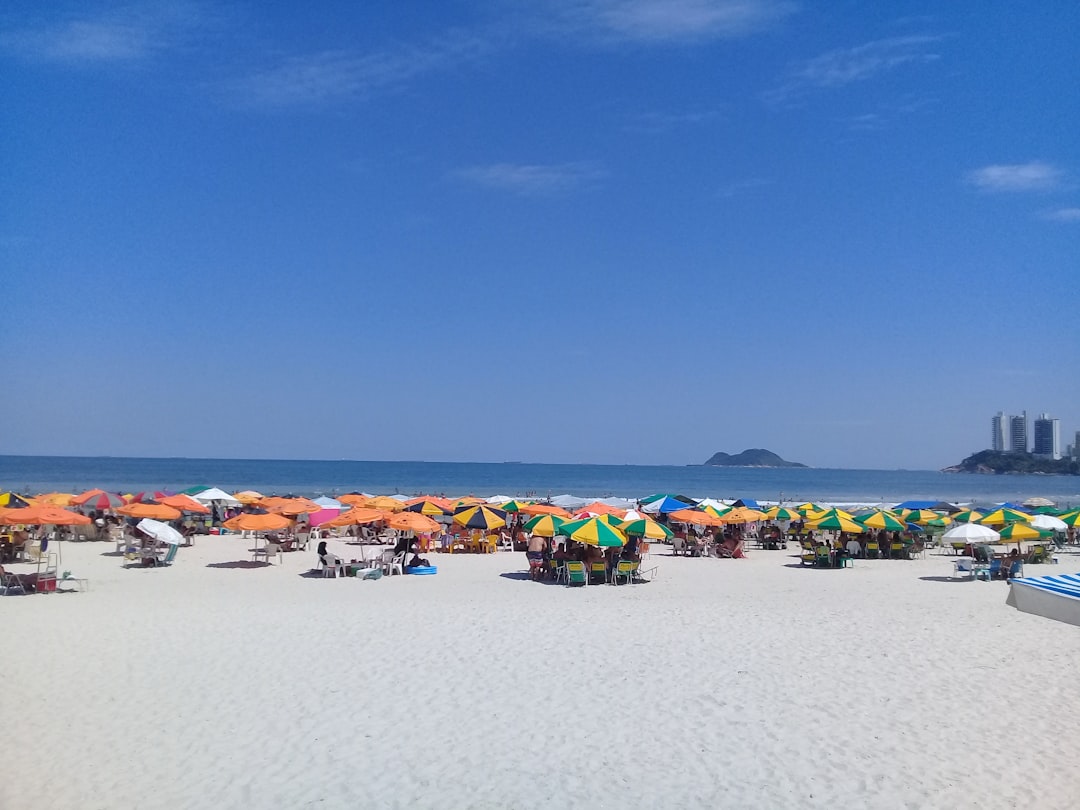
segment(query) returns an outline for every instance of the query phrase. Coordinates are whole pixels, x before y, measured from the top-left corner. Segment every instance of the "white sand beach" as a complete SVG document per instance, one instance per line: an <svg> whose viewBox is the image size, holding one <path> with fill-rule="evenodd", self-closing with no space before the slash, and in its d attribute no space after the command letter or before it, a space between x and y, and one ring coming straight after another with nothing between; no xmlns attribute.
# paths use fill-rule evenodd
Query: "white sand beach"
<svg viewBox="0 0 1080 810"><path fill-rule="evenodd" d="M1073 731L1080 719L1080 630L1006 607L1007 584L950 580L951 558L934 554L916 561L859 561L844 571L799 568L796 552L751 551L748 560L679 559L654 546L658 578L646 585L573 588L526 581L524 554L434 556L438 576L328 580L299 576L315 564L314 552L288 553L278 567L229 567L229 561L250 560L249 543L232 536L198 538L169 568L124 570L108 543L64 544L62 569L91 580L88 593L4 597L3 718L9 749L0 791L1 808L536 808L671 807L1074 808L1080 779L1071 762ZM1080 554L1065 553L1055 572L1080 570ZM1028 575L1050 572L1051 566L1029 566Z"/></svg>

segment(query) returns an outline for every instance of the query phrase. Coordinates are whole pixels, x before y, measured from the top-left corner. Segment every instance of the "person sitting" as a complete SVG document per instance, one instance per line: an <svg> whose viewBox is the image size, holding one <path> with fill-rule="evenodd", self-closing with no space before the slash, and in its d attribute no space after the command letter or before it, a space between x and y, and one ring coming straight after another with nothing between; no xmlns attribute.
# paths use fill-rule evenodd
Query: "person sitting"
<svg viewBox="0 0 1080 810"><path fill-rule="evenodd" d="M557 561L563 561L571 559L571 555L567 551L564 543L559 543L557 548L553 555L553 559Z"/></svg>
<svg viewBox="0 0 1080 810"><path fill-rule="evenodd" d="M341 564L341 559L328 551L326 541L320 541L317 548L317 555L321 563L327 568L335 568Z"/></svg>
<svg viewBox="0 0 1080 810"><path fill-rule="evenodd" d="M420 557L418 553L414 553L413 557L410 560L407 567L411 568L422 567L430 567L430 563L428 559Z"/></svg>
<svg viewBox="0 0 1080 810"><path fill-rule="evenodd" d="M859 541L853 537L848 540L846 545L846 549L848 556L853 558L862 556L862 547Z"/></svg>

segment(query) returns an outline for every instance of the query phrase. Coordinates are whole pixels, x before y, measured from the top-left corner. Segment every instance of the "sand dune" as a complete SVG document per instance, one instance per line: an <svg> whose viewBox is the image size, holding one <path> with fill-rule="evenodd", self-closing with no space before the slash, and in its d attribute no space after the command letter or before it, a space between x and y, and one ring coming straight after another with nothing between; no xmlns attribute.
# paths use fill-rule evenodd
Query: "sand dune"
<svg viewBox="0 0 1080 810"><path fill-rule="evenodd" d="M869 561L839 572L798 569L796 556L754 551L746 561L652 557L661 574L651 585L573 589L523 581L524 555L438 557L436 577L394 577L375 582L305 578L315 554L294 552L275 568L208 567L248 558L244 540L212 537L182 549L172 569L124 570L105 544L65 544L63 568L91 578L89 593L4 598L3 713L12 754L0 790L0 807L143 808L451 807L456 808L671 807L1072 807L1080 780L1068 762L1069 729L1080 719L1080 688L1075 675L1080 639L1077 629L1006 608L1003 583L950 582L947 556L909 562ZM1080 555L1066 554L1056 571L1080 571Z"/></svg>

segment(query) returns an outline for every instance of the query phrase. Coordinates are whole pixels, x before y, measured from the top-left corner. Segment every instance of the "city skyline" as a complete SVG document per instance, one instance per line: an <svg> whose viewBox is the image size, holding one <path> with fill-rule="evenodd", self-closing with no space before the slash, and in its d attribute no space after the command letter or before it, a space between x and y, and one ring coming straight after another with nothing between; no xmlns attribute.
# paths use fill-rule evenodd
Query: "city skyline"
<svg viewBox="0 0 1080 810"><path fill-rule="evenodd" d="M699 464L714 452L760 447L816 467L940 469L986 446L984 414L1021 400L1065 416L1080 398L1080 323L1050 291L1073 288L1080 245L1080 85L1076 80L1077 3L1025 7L977 3L810 4L783 0L458 0L432 5L331 2L314 7L192 0L40 3L12 0L0 22L7 130L0 226L5 302L0 341L20 366L0 409L8 454L403 459L634 464Z"/></svg>

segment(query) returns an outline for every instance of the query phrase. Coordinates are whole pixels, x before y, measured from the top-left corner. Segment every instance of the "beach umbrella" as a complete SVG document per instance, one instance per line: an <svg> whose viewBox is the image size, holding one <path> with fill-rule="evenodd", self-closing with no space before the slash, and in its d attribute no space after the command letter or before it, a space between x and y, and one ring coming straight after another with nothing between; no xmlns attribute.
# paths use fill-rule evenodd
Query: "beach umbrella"
<svg viewBox="0 0 1080 810"><path fill-rule="evenodd" d="M905 523L886 511L876 511L868 514L859 516L854 519L855 521L866 528L890 531L904 531L906 528Z"/></svg>
<svg viewBox="0 0 1080 810"><path fill-rule="evenodd" d="M942 534L942 540L949 542L962 542L974 544L981 543L997 543L1000 538L998 532L988 526L975 523L961 523L955 525Z"/></svg>
<svg viewBox="0 0 1080 810"><path fill-rule="evenodd" d="M210 508L200 503L190 496L183 494L162 497L158 503L178 509L182 512L187 512L201 514L210 514Z"/></svg>
<svg viewBox="0 0 1080 810"><path fill-rule="evenodd" d="M167 497L168 493L161 491L146 491L124 496L126 504L137 503L160 502L160 498Z"/></svg>
<svg viewBox="0 0 1080 810"><path fill-rule="evenodd" d="M489 503L495 504L500 509L509 513L518 513L522 511L522 507L528 505L528 502L520 501L513 499L508 499L510 500L495 502L497 501L489 501Z"/></svg>
<svg viewBox="0 0 1080 810"><path fill-rule="evenodd" d="M814 520L809 523L810 528L819 530L840 531L850 533L861 533L865 530L863 526L852 519L836 514L834 515L828 515L819 520Z"/></svg>
<svg viewBox="0 0 1080 810"><path fill-rule="evenodd" d="M999 508L984 516L979 522L985 525L997 526L1013 523L1025 523L1032 517L1028 514L1008 508Z"/></svg>
<svg viewBox="0 0 1080 810"><path fill-rule="evenodd" d="M973 509L968 509L952 515L952 519L957 523L977 522L984 517L984 513L978 511Z"/></svg>
<svg viewBox="0 0 1080 810"><path fill-rule="evenodd" d="M30 506L30 502L22 497L12 492L7 492L0 495L0 508L24 508Z"/></svg>
<svg viewBox="0 0 1080 810"><path fill-rule="evenodd" d="M37 496L33 499L35 504L40 505L46 505L64 507L71 505L72 500L76 495L69 493L53 492Z"/></svg>
<svg viewBox="0 0 1080 810"><path fill-rule="evenodd" d="M247 505L254 504L262 500L265 496L260 492L252 490L244 490L246 491L237 492L233 497L242 504Z"/></svg>
<svg viewBox="0 0 1080 810"><path fill-rule="evenodd" d="M159 520L174 520L180 518L181 512L177 509L163 504L145 503L133 503L117 508L116 513L129 517L148 518Z"/></svg>
<svg viewBox="0 0 1080 810"><path fill-rule="evenodd" d="M270 497L265 499L259 504L269 512L291 516L317 512L323 510L320 505L306 498Z"/></svg>
<svg viewBox="0 0 1080 810"><path fill-rule="evenodd" d="M651 514L669 514L673 512L687 510L693 507L693 503L687 503L685 499L679 497L663 495L656 499L643 504L639 511Z"/></svg>
<svg viewBox="0 0 1080 810"><path fill-rule="evenodd" d="M441 530L441 525L430 517L419 513L403 511L392 515L387 520L387 526L398 531L410 531L422 533L437 532Z"/></svg>
<svg viewBox="0 0 1080 810"><path fill-rule="evenodd" d="M521 514L534 515L548 514L566 519L570 519L570 512L563 508L554 504L540 503L531 503L522 505L520 510Z"/></svg>
<svg viewBox="0 0 1080 810"><path fill-rule="evenodd" d="M486 505L486 502L480 498L472 496L466 496L451 502L450 507L453 510L457 510L464 507L478 505Z"/></svg>
<svg viewBox="0 0 1080 810"><path fill-rule="evenodd" d="M238 500L228 493L218 488L214 487L194 493L186 490L182 494L188 494L201 503L214 503L223 504L231 506L237 506L241 505L239 500Z"/></svg>
<svg viewBox="0 0 1080 810"><path fill-rule="evenodd" d="M674 535L667 527L646 517L641 517L633 520L625 521L618 526L624 534L641 537L647 540L665 540L670 538Z"/></svg>
<svg viewBox="0 0 1080 810"><path fill-rule="evenodd" d="M621 530L597 518L592 518L582 521L574 521L564 524L558 532L575 541L600 547L622 547L626 541L626 536Z"/></svg>
<svg viewBox="0 0 1080 810"><path fill-rule="evenodd" d="M87 525L91 523L90 517L61 508L50 506L26 506L28 507L6 509L0 517L0 522L9 525Z"/></svg>
<svg viewBox="0 0 1080 810"><path fill-rule="evenodd" d="M923 509L913 509L903 513L904 520L910 523L924 525L933 520L940 519L942 515L931 510Z"/></svg>
<svg viewBox="0 0 1080 810"><path fill-rule="evenodd" d="M626 510L615 507L600 501L595 501L582 507L578 512L588 512L594 515L613 515L621 517L625 514Z"/></svg>
<svg viewBox="0 0 1080 810"><path fill-rule="evenodd" d="M259 514L243 513L223 522L223 527L236 531L268 531L284 529L290 525L291 521L285 515L272 513Z"/></svg>
<svg viewBox="0 0 1080 810"><path fill-rule="evenodd" d="M1019 522L1014 522L1005 526L999 533L1000 537L1004 540L1010 541L1016 540L1018 550L1022 541L1044 539L1051 536L1052 532L1036 528L1030 525Z"/></svg>
<svg viewBox="0 0 1080 810"><path fill-rule="evenodd" d="M1032 518L1029 523L1032 527L1044 530L1062 532L1067 530L1069 524L1057 517L1045 514L1039 514Z"/></svg>
<svg viewBox="0 0 1080 810"><path fill-rule="evenodd" d="M822 507L812 502L806 502L795 507L795 510L801 513L804 517L809 514L825 511Z"/></svg>
<svg viewBox="0 0 1080 810"><path fill-rule="evenodd" d="M386 511L395 512L402 511L405 507L405 503L397 499L387 496L376 496L364 500L360 505L368 508L379 509Z"/></svg>
<svg viewBox="0 0 1080 810"><path fill-rule="evenodd" d="M732 511L734 507L730 506L721 506L719 507L711 505L702 506L702 511L715 517L720 517Z"/></svg>
<svg viewBox="0 0 1080 810"><path fill-rule="evenodd" d="M180 545L184 543L184 539L180 532L173 527L166 524L150 518L145 518L140 520L136 527L145 533L157 540L172 545Z"/></svg>
<svg viewBox="0 0 1080 810"><path fill-rule="evenodd" d="M394 513L363 507L354 507L345 511L322 525L333 527L341 527L353 525L362 525L386 520Z"/></svg>
<svg viewBox="0 0 1080 810"><path fill-rule="evenodd" d="M1080 527L1080 509L1071 511L1059 515L1059 519L1063 521L1067 526L1074 527Z"/></svg>
<svg viewBox="0 0 1080 810"><path fill-rule="evenodd" d="M529 519L523 526L524 531L537 536L546 537L552 537L556 535L559 529L566 521L562 518L558 516L550 514L539 514Z"/></svg>
<svg viewBox="0 0 1080 810"><path fill-rule="evenodd" d="M928 528L942 528L947 527L953 524L952 519L947 516L938 516L937 518L926 520L921 524Z"/></svg>
<svg viewBox="0 0 1080 810"><path fill-rule="evenodd" d="M428 516L445 515L449 514L450 510L436 502L424 499L424 500L410 502L405 507L404 511Z"/></svg>
<svg viewBox="0 0 1080 810"><path fill-rule="evenodd" d="M720 520L725 524L746 523L764 520L766 516L764 512L748 507L736 507L720 516Z"/></svg>
<svg viewBox="0 0 1080 810"><path fill-rule="evenodd" d="M618 527L623 522L622 518L614 514L602 514L598 515L588 511L582 511L572 517L572 520L586 520L592 518L596 518L610 525Z"/></svg>
<svg viewBox="0 0 1080 810"><path fill-rule="evenodd" d="M720 517L713 515L706 511L685 508L668 514L669 520L692 525L711 527L719 527L724 525L724 520Z"/></svg>
<svg viewBox="0 0 1080 810"><path fill-rule="evenodd" d="M1056 506L1054 502L1044 497L1032 497L1022 502L1021 506L1030 507L1052 507Z"/></svg>
<svg viewBox="0 0 1080 810"><path fill-rule="evenodd" d="M362 506L374 496L362 493L353 492L340 495L337 499L343 503L352 506Z"/></svg>
<svg viewBox="0 0 1080 810"><path fill-rule="evenodd" d="M453 521L467 528L488 530L501 528L506 525L506 513L488 506L475 505L462 507L453 516Z"/></svg>
<svg viewBox="0 0 1080 810"><path fill-rule="evenodd" d="M771 520L786 521L797 521L803 517L798 511L793 508L789 508L778 506L774 506L765 511L766 517Z"/></svg>
<svg viewBox="0 0 1080 810"><path fill-rule="evenodd" d="M695 504L696 507L703 510L711 507L714 509L721 511L725 511L731 508L731 505L725 503L719 500L711 498L703 498Z"/></svg>
<svg viewBox="0 0 1080 810"><path fill-rule="evenodd" d="M100 489L92 489L74 497L71 501L71 505L96 510L110 510L125 504L120 496L108 493Z"/></svg>

